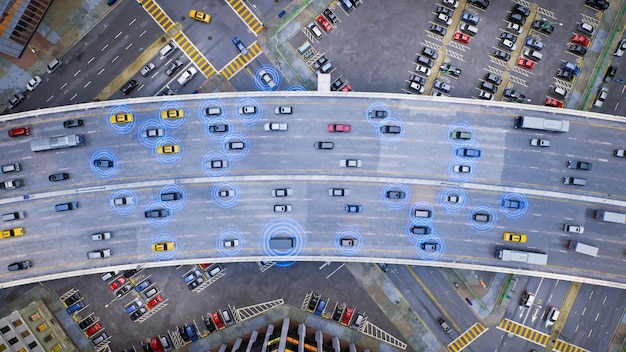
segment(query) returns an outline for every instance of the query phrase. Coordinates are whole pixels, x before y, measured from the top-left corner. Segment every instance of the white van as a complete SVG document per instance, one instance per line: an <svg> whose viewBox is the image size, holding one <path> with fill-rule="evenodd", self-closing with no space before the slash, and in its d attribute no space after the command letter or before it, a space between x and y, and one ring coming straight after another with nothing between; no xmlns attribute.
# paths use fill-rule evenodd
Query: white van
<svg viewBox="0 0 626 352"><path fill-rule="evenodd" d="M175 43L171 41L163 47L160 51L161 56L166 57L173 53L175 51L176 47Z"/></svg>
<svg viewBox="0 0 626 352"><path fill-rule="evenodd" d="M558 308L554 307L552 307L548 313L546 321L546 326L550 326L554 324L558 319L560 312Z"/></svg>
<svg viewBox="0 0 626 352"><path fill-rule="evenodd" d="M523 54L525 57L534 61L540 61L542 58L542 54L537 51L533 50L529 48L525 48Z"/></svg>
<svg viewBox="0 0 626 352"><path fill-rule="evenodd" d="M523 305L525 307L530 307L533 305L535 298L535 297L534 293L527 291L522 295Z"/></svg>
<svg viewBox="0 0 626 352"><path fill-rule="evenodd" d="M19 172L21 169L19 163L14 163L16 164L12 164L2 165L1 169L2 173L17 172Z"/></svg>
<svg viewBox="0 0 626 352"><path fill-rule="evenodd" d="M477 34L478 30L479 29L475 26L469 24L463 23L465 24L461 24L459 28L461 32L463 32L472 36L474 36Z"/></svg>

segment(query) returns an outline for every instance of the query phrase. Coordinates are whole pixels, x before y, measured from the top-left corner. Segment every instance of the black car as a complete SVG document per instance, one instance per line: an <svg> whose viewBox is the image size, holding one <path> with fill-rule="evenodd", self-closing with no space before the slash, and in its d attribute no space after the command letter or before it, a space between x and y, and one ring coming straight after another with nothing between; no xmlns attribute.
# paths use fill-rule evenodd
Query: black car
<svg viewBox="0 0 626 352"><path fill-rule="evenodd" d="M480 88L487 91L492 93L496 93L497 91L497 86L494 84L490 82L486 82L482 81L481 84Z"/></svg>
<svg viewBox="0 0 626 352"><path fill-rule="evenodd" d="M130 278L135 275L138 271L139 270L133 269L129 269L124 272L123 275L126 278Z"/></svg>
<svg viewBox="0 0 626 352"><path fill-rule="evenodd" d="M384 125L380 127L380 131L383 133L397 134L401 132L401 128L400 126Z"/></svg>
<svg viewBox="0 0 626 352"><path fill-rule="evenodd" d="M513 7L512 12L515 13L520 14L525 17L528 17L530 14L530 10L529 8L519 4L517 4Z"/></svg>
<svg viewBox="0 0 626 352"><path fill-rule="evenodd" d="M609 2L605 0L586 0L586 5L598 10L602 10L600 11L606 10L609 6Z"/></svg>
<svg viewBox="0 0 626 352"><path fill-rule="evenodd" d="M214 332L217 330L212 320L212 319L209 318L205 316L202 317L204 323L206 327L210 333Z"/></svg>
<svg viewBox="0 0 626 352"><path fill-rule="evenodd" d="M483 9L487 9L490 3L490 1L488 0L468 0L468 4L469 3L474 6Z"/></svg>
<svg viewBox="0 0 626 352"><path fill-rule="evenodd" d="M336 91L340 89L345 83L345 81L340 77L333 81L331 85L331 89L332 91Z"/></svg>
<svg viewBox="0 0 626 352"><path fill-rule="evenodd" d="M189 289L189 290L193 290L199 286L204 282L204 278L203 277L199 277L194 280L188 283L187 285Z"/></svg>
<svg viewBox="0 0 626 352"><path fill-rule="evenodd" d="M584 56L586 54L587 50L586 48L580 45L576 44L570 44L568 48L568 49L570 52L580 56Z"/></svg>
<svg viewBox="0 0 626 352"><path fill-rule="evenodd" d="M307 309L311 311L313 311L316 307L321 297L319 294L314 293L309 301Z"/></svg>
<svg viewBox="0 0 626 352"><path fill-rule="evenodd" d="M438 34L442 36L445 36L447 32L447 29L443 27L438 25L432 24L430 27L430 31L434 33Z"/></svg>
<svg viewBox="0 0 626 352"><path fill-rule="evenodd" d="M93 315L86 318L79 323L79 327L83 330L85 329L94 323L95 323L95 319Z"/></svg>
<svg viewBox="0 0 626 352"><path fill-rule="evenodd" d="M617 67L613 66L609 66L606 71L604 78L604 82L607 83L611 81L615 76L616 75Z"/></svg>
<svg viewBox="0 0 626 352"><path fill-rule="evenodd" d="M97 167L106 168L110 168L114 166L114 162L110 160L102 159L98 159L94 160L94 165Z"/></svg>
<svg viewBox="0 0 626 352"><path fill-rule="evenodd" d="M117 290L116 295L118 297L120 297L124 295L132 290L132 288L131 284L127 284L121 287L121 288Z"/></svg>
<svg viewBox="0 0 626 352"><path fill-rule="evenodd" d="M155 209L153 210L145 211L145 218L160 218L169 216L169 210L165 209Z"/></svg>
<svg viewBox="0 0 626 352"><path fill-rule="evenodd" d="M518 37L510 33L506 32L502 32L500 38L505 39L507 39L513 42L514 43L517 41Z"/></svg>
<svg viewBox="0 0 626 352"><path fill-rule="evenodd" d="M508 98L512 98L525 99L525 95L521 94L517 91L512 89L505 89L503 93L504 96Z"/></svg>
<svg viewBox="0 0 626 352"><path fill-rule="evenodd" d="M81 119L71 119L63 122L64 129L65 128L71 128L83 126L83 120Z"/></svg>
<svg viewBox="0 0 626 352"><path fill-rule="evenodd" d="M560 79L562 79L568 81L572 81L575 75L571 72L560 69L558 69L556 74L555 76Z"/></svg>
<svg viewBox="0 0 626 352"><path fill-rule="evenodd" d="M504 61L506 61L510 60L511 57L510 54L501 50L496 50L494 54L494 57L500 59Z"/></svg>
<svg viewBox="0 0 626 352"><path fill-rule="evenodd" d="M58 174L53 174L49 176L49 181L54 182L61 181L69 179L69 174L67 173L56 173Z"/></svg>
<svg viewBox="0 0 626 352"><path fill-rule="evenodd" d="M386 196L387 198L392 199L403 199L406 197L406 193L402 191L387 191Z"/></svg>
<svg viewBox="0 0 626 352"><path fill-rule="evenodd" d="M443 6L437 6L435 13L442 13L446 15L451 18L452 18L454 14L454 10L451 9Z"/></svg>
<svg viewBox="0 0 626 352"><path fill-rule="evenodd" d="M511 22L519 24L521 26L523 26L524 25L526 21L526 17L525 17L520 14L516 13L513 13L508 16L508 20Z"/></svg>
<svg viewBox="0 0 626 352"><path fill-rule="evenodd" d="M124 95L127 95L138 86L138 82L136 80L132 79L126 83L120 90Z"/></svg>
<svg viewBox="0 0 626 352"><path fill-rule="evenodd" d="M32 265L31 261L27 260L25 261L13 263L7 266L8 271L13 271L24 270L30 268Z"/></svg>
<svg viewBox="0 0 626 352"><path fill-rule="evenodd" d="M138 309L130 315L130 319L133 321L137 320L139 318L144 315L147 311L148 310L144 307L141 307Z"/></svg>
<svg viewBox="0 0 626 352"><path fill-rule="evenodd" d="M462 70L454 66L447 63L440 65L440 69L446 73L456 77L460 76L462 72Z"/></svg>
<svg viewBox="0 0 626 352"><path fill-rule="evenodd" d="M338 19L336 15L331 10L327 8L328 9L325 9L323 13L324 15L329 21L333 23L337 23L338 21Z"/></svg>
<svg viewBox="0 0 626 352"><path fill-rule="evenodd" d="M68 307L72 305L82 298L82 297L79 292L76 292L64 300L64 302Z"/></svg>
<svg viewBox="0 0 626 352"><path fill-rule="evenodd" d="M553 26L547 22L542 20L534 20L532 24L532 28L537 31L541 32L548 35L552 33L554 29L554 26Z"/></svg>
<svg viewBox="0 0 626 352"><path fill-rule="evenodd" d="M162 193L160 196L161 201L176 201L181 199L182 198L182 194L179 192L169 192L167 193Z"/></svg>
<svg viewBox="0 0 626 352"><path fill-rule="evenodd" d="M228 132L229 128L228 125L224 124L219 124L215 125L210 125L209 127L209 131L213 133L221 133Z"/></svg>

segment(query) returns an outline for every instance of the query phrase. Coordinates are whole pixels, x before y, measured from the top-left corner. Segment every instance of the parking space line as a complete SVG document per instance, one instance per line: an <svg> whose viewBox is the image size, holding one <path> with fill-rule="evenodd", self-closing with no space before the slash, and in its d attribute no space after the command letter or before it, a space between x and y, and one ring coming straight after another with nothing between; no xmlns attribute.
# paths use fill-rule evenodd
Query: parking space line
<svg viewBox="0 0 626 352"><path fill-rule="evenodd" d="M517 77L518 76L515 76L511 75L509 81L515 83L524 87L528 87L527 82L527 81Z"/></svg>
<svg viewBox="0 0 626 352"><path fill-rule="evenodd" d="M248 54L245 55L241 54L238 55L234 58L224 67L220 71L221 75L228 80L231 78L242 69L250 62L255 58L261 54L261 48L256 41L248 48Z"/></svg>
<svg viewBox="0 0 626 352"><path fill-rule="evenodd" d="M596 27L600 24L600 20L597 19L593 17L587 15L583 13L581 13L582 21L583 22L590 24L595 27Z"/></svg>
<svg viewBox="0 0 626 352"><path fill-rule="evenodd" d="M549 17L555 20L556 20L556 16L555 12L551 11L541 7L538 7L537 12L539 14L543 16L544 17Z"/></svg>
<svg viewBox="0 0 626 352"><path fill-rule="evenodd" d="M252 11L248 7L243 1L239 0L225 0L230 6L233 10L253 33L256 35L265 27Z"/></svg>
<svg viewBox="0 0 626 352"><path fill-rule="evenodd" d="M461 44L455 41L451 41L448 45L453 47L462 51L464 51L469 48L468 46Z"/></svg>
<svg viewBox="0 0 626 352"><path fill-rule="evenodd" d="M447 47L446 49L446 56L448 56L463 62L465 62L464 57L463 55L456 52L448 49Z"/></svg>
<svg viewBox="0 0 626 352"><path fill-rule="evenodd" d="M180 32L176 33L173 38L181 49L207 78L210 77L216 73L215 69L186 36L181 30Z"/></svg>
<svg viewBox="0 0 626 352"><path fill-rule="evenodd" d="M445 38L441 36L433 33L429 31L426 31L428 37L433 38L431 39L437 40L441 42L443 42L443 38Z"/></svg>

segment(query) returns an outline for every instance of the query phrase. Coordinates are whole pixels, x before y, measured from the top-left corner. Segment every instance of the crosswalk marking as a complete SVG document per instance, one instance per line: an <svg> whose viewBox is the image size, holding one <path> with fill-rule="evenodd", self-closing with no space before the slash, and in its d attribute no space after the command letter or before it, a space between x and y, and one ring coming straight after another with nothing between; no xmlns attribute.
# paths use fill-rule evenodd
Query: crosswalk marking
<svg viewBox="0 0 626 352"><path fill-rule="evenodd" d="M464 349L475 340L489 329L482 324L483 323L477 322L463 333L463 334L458 337L447 346L448 351L453 352L458 352Z"/></svg>
<svg viewBox="0 0 626 352"><path fill-rule="evenodd" d="M208 78L217 73L215 69L186 36L181 30L173 38L178 45L198 68L204 75Z"/></svg>
<svg viewBox="0 0 626 352"><path fill-rule="evenodd" d="M232 60L226 66L220 70L220 74L226 79L228 80L247 65L251 61L258 56L262 52L260 47L256 41L248 48L248 54L245 55L241 54L238 55Z"/></svg>
<svg viewBox="0 0 626 352"><path fill-rule="evenodd" d="M523 339L537 344L545 348L551 336L541 332L505 318L498 326L498 329L509 332ZM552 349L558 351L577 352L589 352L589 351L576 346L559 339L557 341Z"/></svg>
<svg viewBox="0 0 626 352"><path fill-rule="evenodd" d="M157 3L152 0L137 0L142 6L151 16L160 27L164 29L165 32L167 32L174 27L174 23L161 8Z"/></svg>
<svg viewBox="0 0 626 352"><path fill-rule="evenodd" d="M251 12L247 5L240 0L226 0L226 1L248 27L255 35L259 33L264 27L260 20Z"/></svg>

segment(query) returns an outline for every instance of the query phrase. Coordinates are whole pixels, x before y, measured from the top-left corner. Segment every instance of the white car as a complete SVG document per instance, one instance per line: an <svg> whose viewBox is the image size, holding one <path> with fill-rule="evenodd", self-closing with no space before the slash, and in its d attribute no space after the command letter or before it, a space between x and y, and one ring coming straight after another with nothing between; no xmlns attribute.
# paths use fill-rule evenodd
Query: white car
<svg viewBox="0 0 626 352"><path fill-rule="evenodd" d="M262 82L269 86L270 89L272 89L276 87L276 85L272 78L270 74L268 73L263 69L262 68L259 72Z"/></svg>
<svg viewBox="0 0 626 352"><path fill-rule="evenodd" d="M453 170L458 173L469 173L471 170L470 166L464 165L454 165Z"/></svg>
<svg viewBox="0 0 626 352"><path fill-rule="evenodd" d="M425 75L426 77L430 76L431 72L431 69L421 65L417 65L415 72L421 74Z"/></svg>
<svg viewBox="0 0 626 352"><path fill-rule="evenodd" d="M276 107L274 111L275 114L292 114L292 107L290 106L278 106L280 107Z"/></svg>
<svg viewBox="0 0 626 352"><path fill-rule="evenodd" d="M233 247L237 247L239 244L239 240L235 239L231 239L233 240L223 240L223 243L224 247L230 248Z"/></svg>
<svg viewBox="0 0 626 352"><path fill-rule="evenodd" d="M522 32L522 28L519 24L511 22L510 22L506 28L508 30L516 33L519 34Z"/></svg>
<svg viewBox="0 0 626 352"><path fill-rule="evenodd" d="M26 87L29 91L32 91L39 86L42 81L41 77L39 76L34 76L28 83Z"/></svg>
<svg viewBox="0 0 626 352"><path fill-rule="evenodd" d="M134 203L134 197L127 196L125 197L115 198L113 201L114 205L118 206L123 205L129 205Z"/></svg>
<svg viewBox="0 0 626 352"><path fill-rule="evenodd" d="M608 88L601 86L599 91L597 95L596 99L593 106L596 107L602 107L603 105L603 103L606 99L608 95Z"/></svg>
<svg viewBox="0 0 626 352"><path fill-rule="evenodd" d="M484 100L494 100L494 97L492 93L484 91L481 90L479 94L478 98Z"/></svg>
<svg viewBox="0 0 626 352"><path fill-rule="evenodd" d="M177 80L180 85L183 86L189 82L197 73L197 69L194 67L190 67L189 69L182 73L178 80Z"/></svg>
<svg viewBox="0 0 626 352"><path fill-rule="evenodd" d="M550 145L551 145L549 140L532 138L534 139L530 139L530 144L531 146L542 147L550 147Z"/></svg>
<svg viewBox="0 0 626 352"><path fill-rule="evenodd" d="M256 113L256 107L254 106L243 106L238 109L238 113L241 114L247 115Z"/></svg>
<svg viewBox="0 0 626 352"><path fill-rule="evenodd" d="M449 26L452 24L452 20L450 17L443 13L438 13L436 19L436 20Z"/></svg>
<svg viewBox="0 0 626 352"><path fill-rule="evenodd" d="M442 3L447 6L455 9L458 8L459 4L459 1L457 0L442 0Z"/></svg>
<svg viewBox="0 0 626 352"><path fill-rule="evenodd" d="M142 137L146 138L150 138L161 137L164 135L164 129L162 128L148 128L150 129L143 130L142 133Z"/></svg>
<svg viewBox="0 0 626 352"><path fill-rule="evenodd" d="M567 232L583 234L584 232L584 227L579 225L567 224L564 225L564 230Z"/></svg>
<svg viewBox="0 0 626 352"><path fill-rule="evenodd" d="M274 212L291 212L292 210L292 205L286 204L282 204L284 205L274 205Z"/></svg>
<svg viewBox="0 0 626 352"><path fill-rule="evenodd" d="M345 160L340 160L340 166L347 167L361 168L361 160L357 159L343 159Z"/></svg>
<svg viewBox="0 0 626 352"><path fill-rule="evenodd" d="M223 198L224 197L229 197L234 195L234 190L232 189L228 189L224 190L221 190L217 192L218 196Z"/></svg>
<svg viewBox="0 0 626 352"><path fill-rule="evenodd" d="M264 126L264 130L267 131L286 131L288 130L288 126L287 123L266 123Z"/></svg>
<svg viewBox="0 0 626 352"><path fill-rule="evenodd" d="M616 56L621 57L626 51L626 39L622 39L614 54Z"/></svg>

